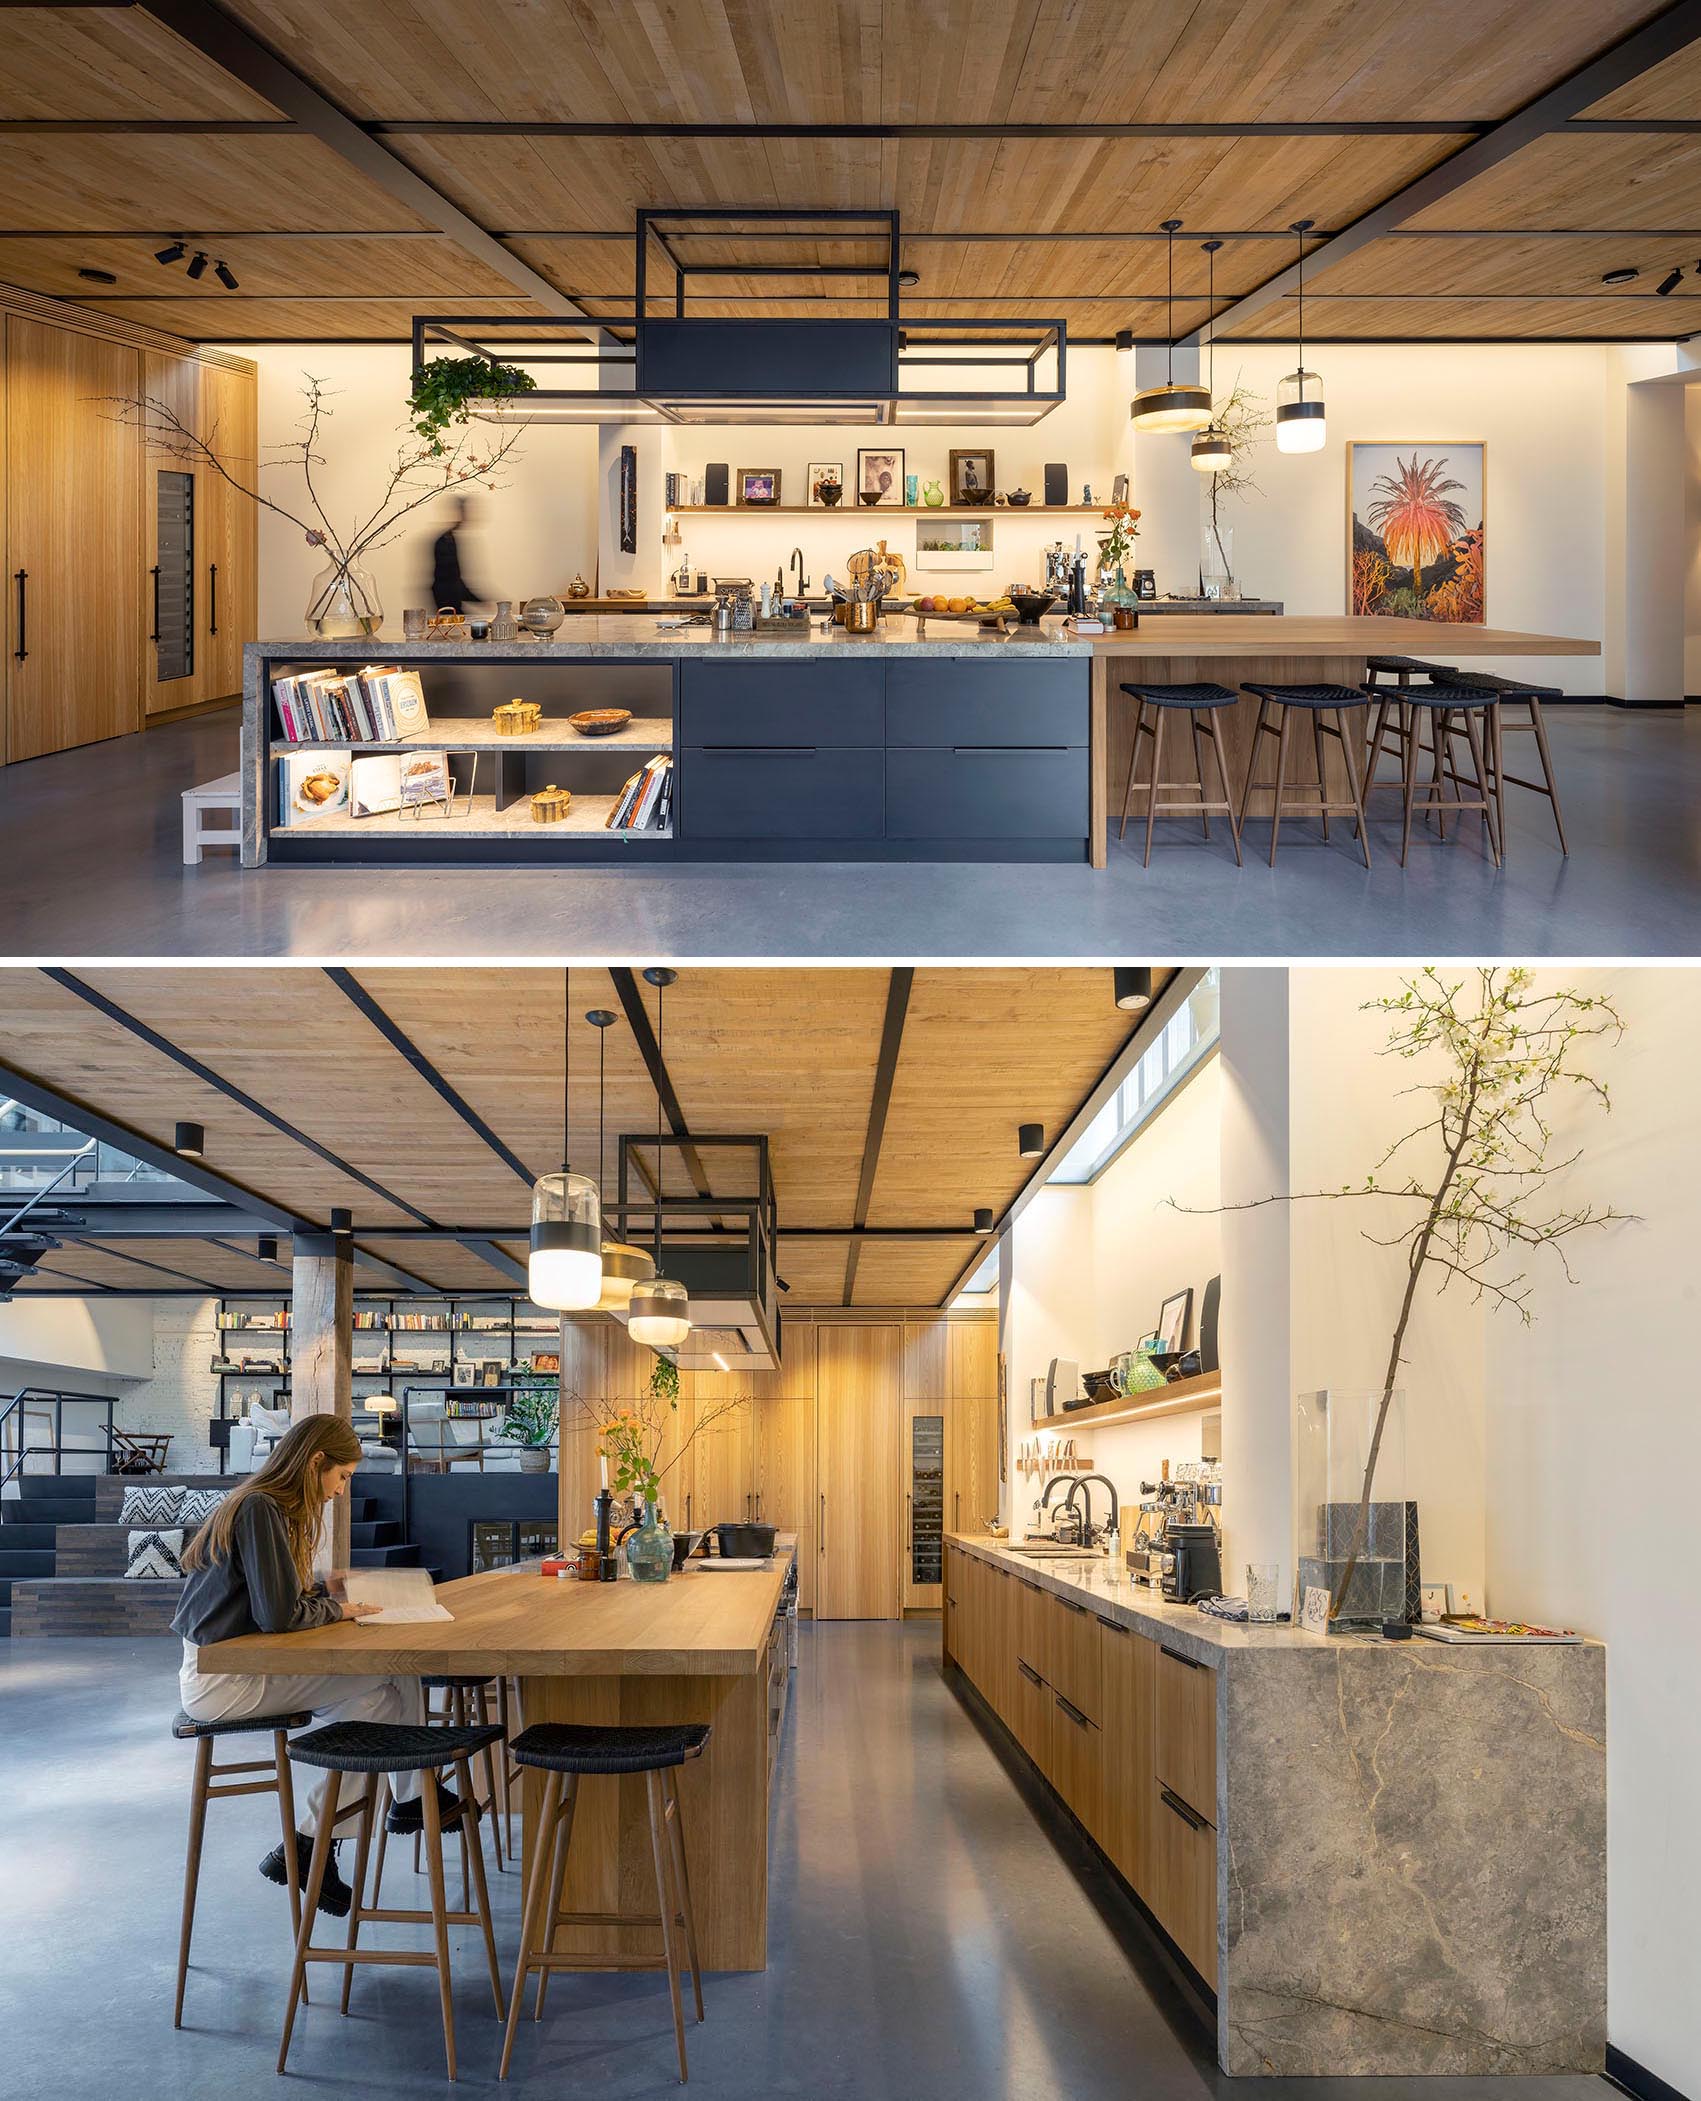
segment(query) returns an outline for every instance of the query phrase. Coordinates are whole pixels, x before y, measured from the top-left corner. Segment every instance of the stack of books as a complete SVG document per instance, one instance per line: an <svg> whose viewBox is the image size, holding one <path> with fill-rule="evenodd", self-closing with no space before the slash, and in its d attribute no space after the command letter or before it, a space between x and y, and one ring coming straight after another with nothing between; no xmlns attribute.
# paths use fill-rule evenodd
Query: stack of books
<svg viewBox="0 0 1701 2101"><path fill-rule="evenodd" d="M670 825L673 769L671 755L658 754L628 780L605 821L606 828L634 831L648 829L664 830Z"/></svg>
<svg viewBox="0 0 1701 2101"><path fill-rule="evenodd" d="M349 673L327 669L282 676L273 681L273 697L282 734L293 742L344 740L348 742L397 741L412 737L429 728L429 718L418 673L395 665L372 665Z"/></svg>

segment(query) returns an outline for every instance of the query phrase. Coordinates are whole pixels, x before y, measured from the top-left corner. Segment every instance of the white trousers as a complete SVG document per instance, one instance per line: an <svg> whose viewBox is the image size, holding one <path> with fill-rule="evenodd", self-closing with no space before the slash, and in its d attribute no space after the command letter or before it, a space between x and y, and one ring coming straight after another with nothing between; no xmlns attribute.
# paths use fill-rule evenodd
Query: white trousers
<svg viewBox="0 0 1701 2101"><path fill-rule="evenodd" d="M265 1714L310 1710L316 1724L363 1720L421 1725L424 1720L423 1692L419 1679L338 1674L302 1675L199 1673L197 1648L185 1640L180 1675L180 1697L183 1711L197 1721L227 1720ZM418 1771L389 1775L396 1800L412 1800L421 1793ZM359 1799L366 1785L361 1776L344 1776L341 1805ZM327 1788L323 1776L312 1787L307 1798L315 1825Z"/></svg>

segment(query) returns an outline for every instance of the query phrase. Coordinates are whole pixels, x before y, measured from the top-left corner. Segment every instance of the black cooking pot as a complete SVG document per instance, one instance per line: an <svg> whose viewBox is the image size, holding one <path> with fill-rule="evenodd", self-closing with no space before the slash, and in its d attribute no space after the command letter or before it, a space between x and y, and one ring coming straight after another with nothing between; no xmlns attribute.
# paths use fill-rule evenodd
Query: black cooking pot
<svg viewBox="0 0 1701 2101"><path fill-rule="evenodd" d="M714 1526L718 1542L718 1550L723 1558L768 1558L774 1553L776 1529L773 1525L745 1523L727 1523Z"/></svg>

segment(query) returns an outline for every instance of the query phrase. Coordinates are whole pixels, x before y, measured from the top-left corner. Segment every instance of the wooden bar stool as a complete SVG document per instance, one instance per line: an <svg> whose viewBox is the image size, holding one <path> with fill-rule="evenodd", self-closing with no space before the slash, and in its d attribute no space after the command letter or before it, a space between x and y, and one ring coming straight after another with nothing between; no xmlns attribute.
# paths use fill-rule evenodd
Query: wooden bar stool
<svg viewBox="0 0 1701 2101"><path fill-rule="evenodd" d="M1329 684L1267 684L1248 681L1241 689L1260 698L1260 710L1249 750L1239 821L1244 832L1263 735L1277 738L1276 771L1273 791L1270 866L1274 866L1282 816L1321 815L1324 843L1329 841L1329 816L1352 814L1366 869L1371 865L1360 773L1354 738L1362 742L1362 711L1368 710L1371 701L1363 689ZM1290 726L1295 709L1310 716L1318 779L1316 803L1284 799ZM1330 800L1325 773L1324 737L1334 737L1341 746L1351 797L1346 803ZM1280 711L1276 723L1268 719L1272 707ZM1347 726L1349 716L1354 720L1350 735Z"/></svg>
<svg viewBox="0 0 1701 2101"><path fill-rule="evenodd" d="M701 1755L712 1731L707 1723L654 1726L540 1724L524 1730L512 1745L516 1763L545 1773L541 1813L498 2078L507 2079L525 1982L534 1969L539 1975L533 2019L541 2018L549 1974L556 1969L667 1969L682 2085L688 2078L677 1930L682 1927L698 2022L705 2018L676 1769ZM654 1914L564 1912L561 1901L581 1778L587 1775L641 1774L645 1777L658 1911ZM662 1947L657 1957L556 1953L554 1944L561 1926L659 1925Z"/></svg>
<svg viewBox="0 0 1701 2101"><path fill-rule="evenodd" d="M1209 840L1209 813L1227 815L1237 865L1242 865L1239 824L1230 792L1221 742L1211 715L1214 710L1235 704L1237 694L1221 685L1205 682L1173 685L1123 683L1121 690L1138 702L1118 838L1125 836L1131 801L1138 788L1147 794L1147 806L1143 865L1149 866L1155 817L1159 814L1200 815L1205 839ZM1189 717L1198 784L1195 800L1160 802L1160 793L1167 788L1192 790L1192 784L1164 782L1161 777L1164 730L1168 715L1184 711ZM1210 742L1222 799L1210 798L1205 775L1203 743ZM1151 773L1144 783L1135 780L1142 734L1152 738Z"/></svg>
<svg viewBox="0 0 1701 2101"><path fill-rule="evenodd" d="M311 1710L213 1721L197 1721L180 1711L171 1725L174 1738L197 1743L191 1795L174 2011L174 2027L181 2027L207 1806L211 1799L274 1792L279 1800L283 1860L289 1897L293 1935L300 1935L301 1893L291 1769L287 1758L287 1730L304 1728L313 1721ZM224 1735L272 1733L272 1758L220 1764L214 1761L215 1740ZM219 1786L213 1783L232 1775L269 1774L269 1778Z"/></svg>
<svg viewBox="0 0 1701 2101"><path fill-rule="evenodd" d="M1413 811L1433 812L1444 841L1446 816L1480 813L1496 868L1501 865L1498 815L1489 780L1484 735L1479 731L1478 716L1482 717L1488 739L1492 742L1499 698L1493 692L1460 686L1412 687L1405 699L1417 720L1403 744L1401 867L1406 865ZM1421 722L1428 717L1433 765L1429 797L1419 800L1416 794ZM1470 783L1463 782L1453 764L1453 738L1463 732L1474 770ZM1475 796L1466 796L1466 785L1475 786Z"/></svg>
<svg viewBox="0 0 1701 2101"><path fill-rule="evenodd" d="M438 1727L369 1722L331 1724L291 1740L288 1757L330 1773L315 1835L304 1916L297 1938L277 2071L284 2073L297 2005L305 1995L306 1966L315 1961L344 1966L342 2010L346 2014L354 1964L432 1966L437 1970L448 2079L456 2079L456 2053L447 1927L477 1924L482 1930L498 2020L505 2012L482 1854L475 1830L469 1850L476 1907L452 1912L447 1909L438 1780L442 1770L453 1764L461 1805L453 1820L463 1824L473 1802L470 1760L495 1741L496 1727ZM384 1908L364 1903L366 1862L380 1795L388 1797L390 1775L416 1771L421 1774L425 1850L430 1883L429 1910ZM346 1943L341 1947L317 1947L312 1942L312 1922L339 1812L339 1794L345 1773L384 1779L382 1788L367 1786L360 1804L356 1864ZM435 1950L358 1947L359 1926L370 1921L432 1925Z"/></svg>
<svg viewBox="0 0 1701 2101"><path fill-rule="evenodd" d="M1505 786L1518 786L1549 800L1562 855L1569 855L1542 708L1543 700L1563 700L1563 690L1483 672L1439 668L1436 679L1494 693L1500 703L1491 720L1488 763L1497 812L1502 856L1506 852ZM1506 731L1533 734L1543 777L1540 782L1506 774L1502 761L1502 739ZM1512 711L1523 709L1522 720Z"/></svg>
<svg viewBox="0 0 1701 2101"><path fill-rule="evenodd" d="M1375 788L1403 789L1404 761L1401 755L1401 772L1388 781L1378 777L1380 760L1385 739L1398 757L1415 726L1421 731L1426 718L1416 717L1408 699L1413 679L1421 678L1432 684L1453 668L1396 653L1368 656L1364 690L1378 703L1372 730L1371 751L1365 774L1364 794L1367 805Z"/></svg>
<svg viewBox="0 0 1701 2101"><path fill-rule="evenodd" d="M458 1727L492 1725L490 1706L493 1686L500 1688L500 1681L474 1675L431 1675L421 1679L426 1697L428 1719L439 1719ZM504 1867L504 1840L496 1810L499 1798L499 1779L507 1763L507 1730L505 1693L499 1691L496 1748L487 1748L481 1760L485 1785L480 1807L491 1812L496 1868L501 1873ZM446 1694L444 1709L434 1712L432 1694Z"/></svg>

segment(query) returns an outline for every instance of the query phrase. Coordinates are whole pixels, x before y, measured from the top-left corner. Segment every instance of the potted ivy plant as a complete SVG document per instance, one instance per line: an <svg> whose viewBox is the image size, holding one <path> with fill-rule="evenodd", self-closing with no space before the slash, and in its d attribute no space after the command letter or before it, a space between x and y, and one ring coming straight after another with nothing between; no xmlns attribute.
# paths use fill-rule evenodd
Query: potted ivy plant
<svg viewBox="0 0 1701 2101"><path fill-rule="evenodd" d="M547 1472L549 1464L549 1447L558 1421L558 1401L554 1394L540 1387L536 1389L521 1388L510 1397L502 1425L502 1435L518 1445L520 1471L530 1473Z"/></svg>

